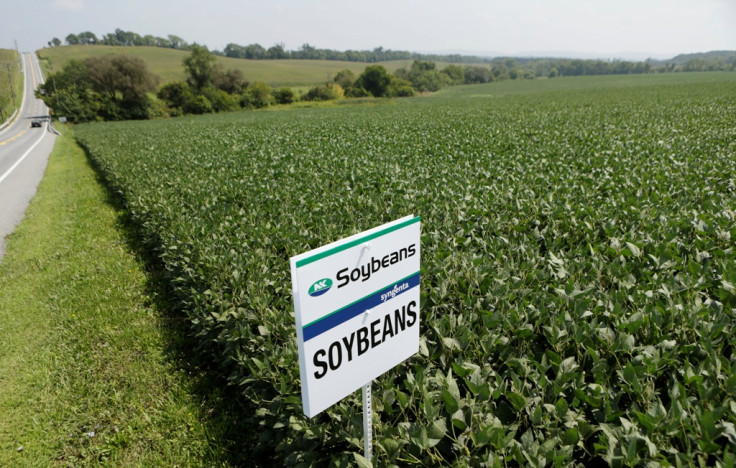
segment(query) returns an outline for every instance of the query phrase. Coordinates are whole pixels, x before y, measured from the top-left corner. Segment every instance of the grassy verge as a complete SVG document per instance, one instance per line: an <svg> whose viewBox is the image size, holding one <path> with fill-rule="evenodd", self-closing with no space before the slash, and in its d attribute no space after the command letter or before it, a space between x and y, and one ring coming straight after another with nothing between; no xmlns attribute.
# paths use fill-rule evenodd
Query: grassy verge
<svg viewBox="0 0 736 468"><path fill-rule="evenodd" d="M3 109L0 113L0 123L5 122L12 114L20 104L20 97L22 93L22 76L18 62L18 56L15 50L0 49L0 109ZM11 76L8 75L8 65L10 65L10 70ZM13 93L17 97L13 100Z"/></svg>
<svg viewBox="0 0 736 468"><path fill-rule="evenodd" d="M67 136L58 139L42 183L25 219L8 240L7 253L0 267L0 466L100 465L147 466L221 466L229 464L226 437L229 422L222 408L223 395L208 390L206 378L194 365L183 361L178 351L184 344L177 340L176 320L163 314L165 299L156 289L155 273L146 272L129 241L121 211L111 204L81 149Z"/></svg>

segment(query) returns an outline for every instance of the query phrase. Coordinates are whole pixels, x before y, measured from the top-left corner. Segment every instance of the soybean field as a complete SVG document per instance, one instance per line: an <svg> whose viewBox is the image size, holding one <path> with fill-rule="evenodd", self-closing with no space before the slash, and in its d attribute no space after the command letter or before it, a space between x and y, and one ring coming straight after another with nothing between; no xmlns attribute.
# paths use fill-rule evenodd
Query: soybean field
<svg viewBox="0 0 736 468"><path fill-rule="evenodd" d="M412 213L422 218L420 353L374 381L374 466L733 466L736 442L736 251L736 73L684 74L566 78L457 87L430 96L329 108L248 112L166 120L79 125L74 132L105 181L120 198L161 267L199 348L191 352L208 355L244 404L242 418L253 429L242 449L254 463L308 466L346 466L362 462L362 423L359 391L310 420L302 414L289 264L289 257Z"/></svg>

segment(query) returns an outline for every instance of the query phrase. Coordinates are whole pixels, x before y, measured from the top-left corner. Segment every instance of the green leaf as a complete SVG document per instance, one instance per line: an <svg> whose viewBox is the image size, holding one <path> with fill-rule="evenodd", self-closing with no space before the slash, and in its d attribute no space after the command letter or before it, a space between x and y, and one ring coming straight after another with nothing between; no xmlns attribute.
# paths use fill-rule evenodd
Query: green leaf
<svg viewBox="0 0 736 468"><path fill-rule="evenodd" d="M573 428L566 430L563 434L561 438L563 445L573 445L577 443L579 439L579 436L577 428Z"/></svg>
<svg viewBox="0 0 736 468"><path fill-rule="evenodd" d="M353 453L355 461L358 467L363 468L373 468L372 462L368 461L364 456L357 453Z"/></svg>
<svg viewBox="0 0 736 468"><path fill-rule="evenodd" d="M514 409L518 412L525 408L527 404L526 398L522 395L518 393L514 392L507 392L505 395L506 397L512 405Z"/></svg>

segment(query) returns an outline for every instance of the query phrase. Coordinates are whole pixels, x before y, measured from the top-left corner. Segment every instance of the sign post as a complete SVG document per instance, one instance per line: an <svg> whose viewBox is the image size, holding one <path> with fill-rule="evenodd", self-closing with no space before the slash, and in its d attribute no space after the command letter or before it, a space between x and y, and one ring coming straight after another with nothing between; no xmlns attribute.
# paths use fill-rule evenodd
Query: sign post
<svg viewBox="0 0 736 468"><path fill-rule="evenodd" d="M362 389L363 419L364 443L364 456L369 462L372 458L372 405L371 386L373 382L368 382Z"/></svg>
<svg viewBox="0 0 736 468"><path fill-rule="evenodd" d="M419 351L420 217L408 216L291 258L291 271L303 406L305 415L312 417L361 387L363 391L365 446L366 458L370 459L372 451L371 381Z"/></svg>

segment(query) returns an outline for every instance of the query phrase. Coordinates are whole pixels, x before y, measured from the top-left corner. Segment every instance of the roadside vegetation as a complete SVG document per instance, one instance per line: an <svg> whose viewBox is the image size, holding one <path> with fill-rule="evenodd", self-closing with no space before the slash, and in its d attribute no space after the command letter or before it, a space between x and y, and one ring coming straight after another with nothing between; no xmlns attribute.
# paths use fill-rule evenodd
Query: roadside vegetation
<svg viewBox="0 0 736 468"><path fill-rule="evenodd" d="M82 150L69 135L58 138L43 180L23 222L7 240L7 251L0 265L0 466L26 467L51 466L225 466L233 464L231 445L238 432L220 387L212 383L197 358L183 351L189 347L179 319L171 315L166 290L160 287L155 269L148 269L139 256L135 234L122 211L98 181Z"/></svg>
<svg viewBox="0 0 736 468"><path fill-rule="evenodd" d="M733 137L736 74L700 73L510 81L446 89L426 99L396 100L392 105L225 114L164 120L80 125L74 130L111 190L118 195L156 259L197 344L191 353L211 359L243 406L244 442L236 449L249 460L269 465L346 466L360 459L362 429L358 391L311 420L302 414L289 268L289 257L411 213L422 217L421 341L418 354L374 381L375 466L733 466L736 437L736 367L733 311L736 306L736 228L736 141Z"/></svg>
<svg viewBox="0 0 736 468"><path fill-rule="evenodd" d="M23 83L22 70L20 58L15 50L0 49L0 123L5 122L21 104L20 99L21 99Z"/></svg>

